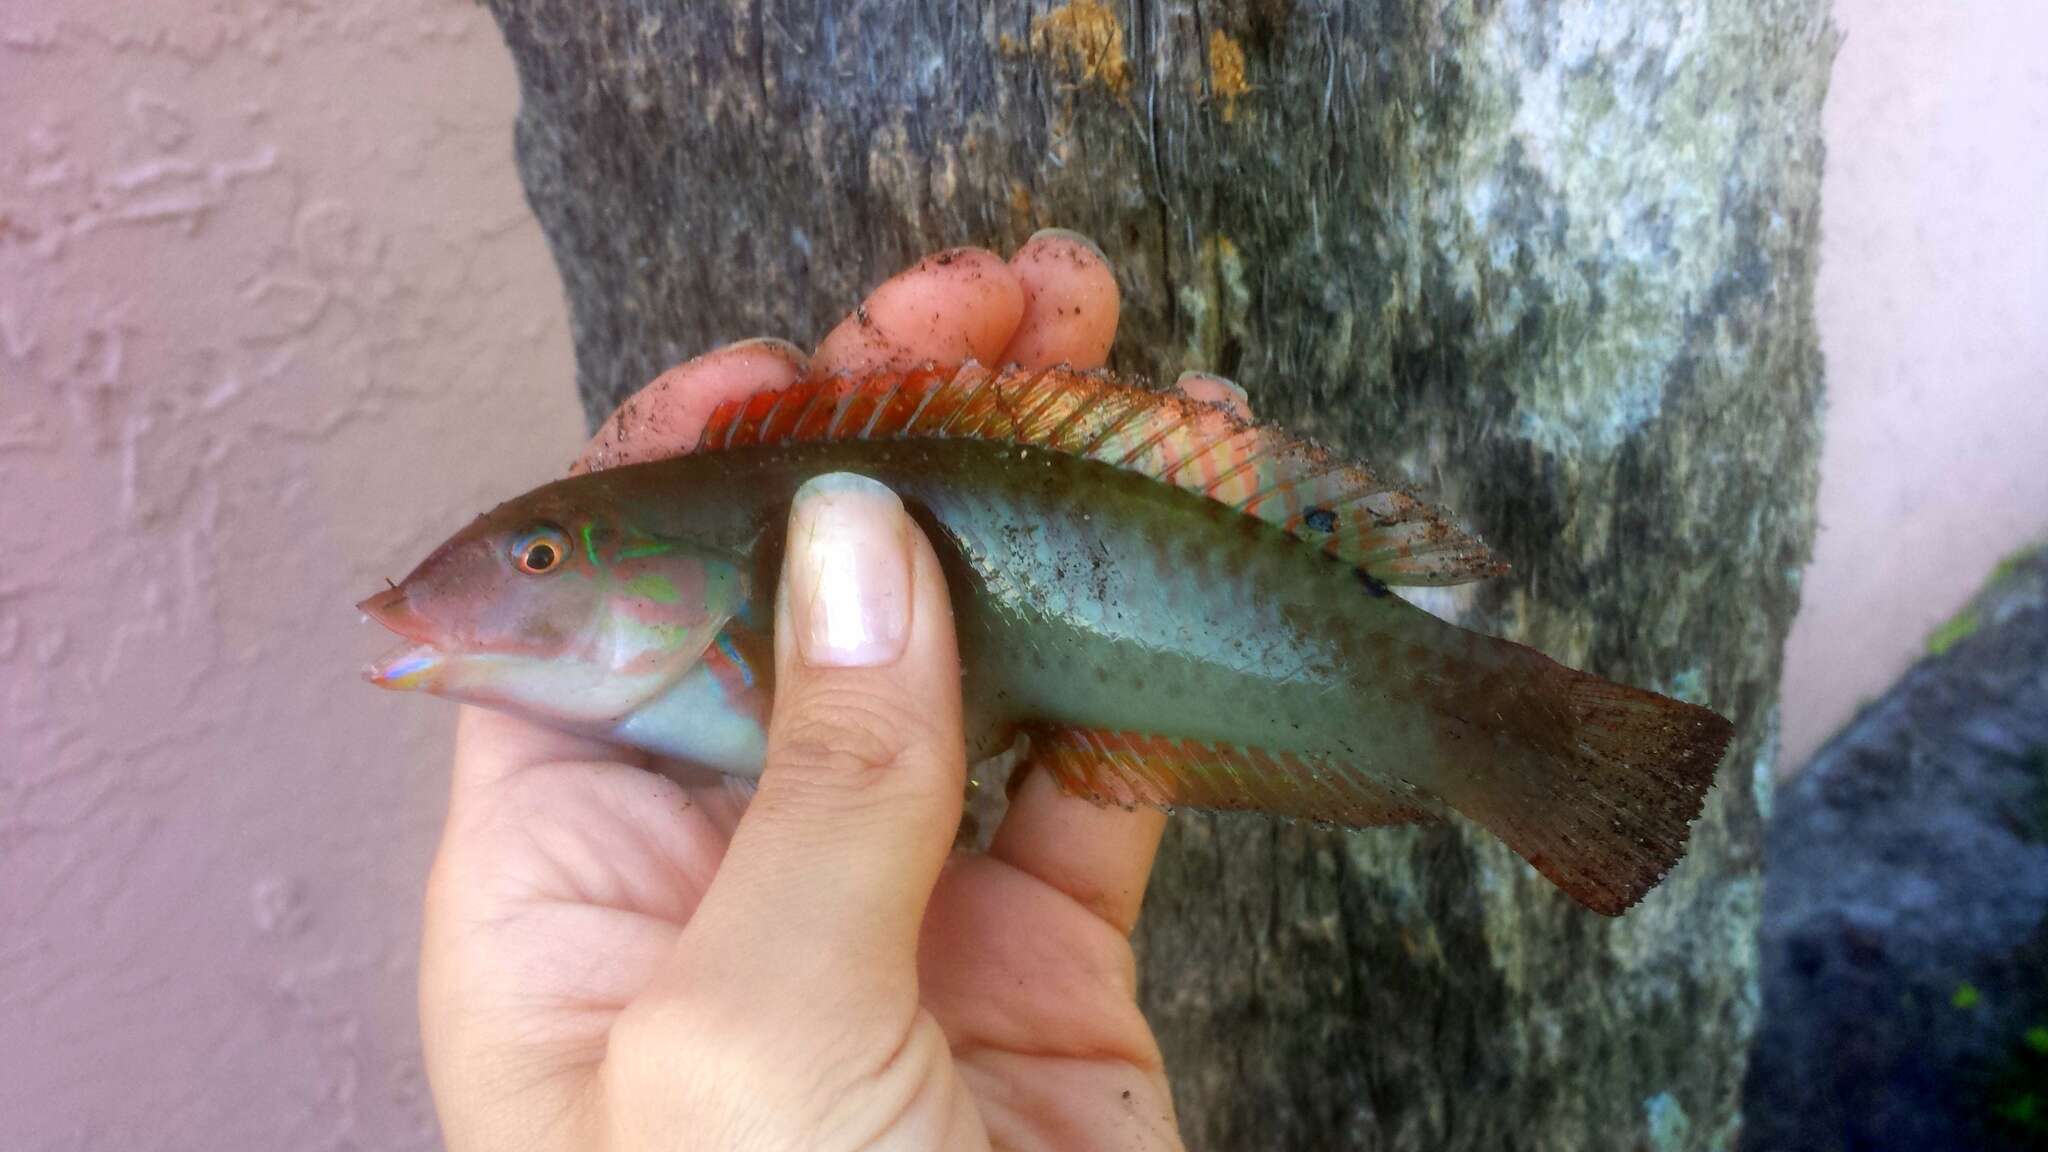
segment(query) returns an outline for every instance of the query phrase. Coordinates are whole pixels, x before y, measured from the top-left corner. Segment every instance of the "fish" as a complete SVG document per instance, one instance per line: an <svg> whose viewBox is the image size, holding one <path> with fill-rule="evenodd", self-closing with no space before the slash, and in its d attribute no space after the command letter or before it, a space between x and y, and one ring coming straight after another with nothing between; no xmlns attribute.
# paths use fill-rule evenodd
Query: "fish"
<svg viewBox="0 0 2048 1152"><path fill-rule="evenodd" d="M1612 917L1634 905L1678 863L1734 731L1730 721L1705 707L1573 670L1528 647L1447 623L1393 589L1461 584L1505 572L1482 541L1420 495L1281 427L1103 371L993 369L971 365L826 379L724 403L690 454L562 478L504 503L458 531L400 581L357 606L405 642L365 670L371 683L466 701L739 777L759 776L774 688L772 613L790 503L802 483L846 471L889 485L934 544L954 602L970 757L993 756L1023 740L1030 759L1069 792L1107 805L1251 811L1351 828L1474 821L1580 905Z"/></svg>

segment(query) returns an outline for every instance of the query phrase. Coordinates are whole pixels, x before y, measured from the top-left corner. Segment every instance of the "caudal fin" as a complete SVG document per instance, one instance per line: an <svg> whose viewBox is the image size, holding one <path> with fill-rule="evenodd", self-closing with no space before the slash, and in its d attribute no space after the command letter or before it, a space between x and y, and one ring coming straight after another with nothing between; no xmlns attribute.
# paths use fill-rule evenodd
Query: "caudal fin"
<svg viewBox="0 0 2048 1152"><path fill-rule="evenodd" d="M1472 752L1456 768L1444 799L1497 836L1576 901L1605 915L1620 915L1659 883L1684 854L1692 822L1697 818L1734 730L1731 722L1708 709L1550 664L1539 688L1500 718L1505 727L1493 741L1472 741Z"/></svg>

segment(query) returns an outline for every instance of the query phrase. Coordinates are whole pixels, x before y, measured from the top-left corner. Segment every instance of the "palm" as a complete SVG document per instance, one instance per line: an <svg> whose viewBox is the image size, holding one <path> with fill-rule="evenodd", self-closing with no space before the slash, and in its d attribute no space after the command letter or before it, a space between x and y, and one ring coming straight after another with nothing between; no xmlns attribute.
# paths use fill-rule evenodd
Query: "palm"
<svg viewBox="0 0 2048 1152"><path fill-rule="evenodd" d="M611 1026L666 962L715 873L744 804L743 793L721 783L687 787L618 760L544 759L514 767L463 797L462 835L450 837L432 878L430 923L448 938L430 944L429 986L461 987L463 1048L492 1051L519 1076L497 1086L541 1115L569 1116L599 1080ZM1056 888L995 858L956 856L933 897L919 956L923 1009L938 1024L993 1136L1051 1136L1057 1128L1100 1129L1104 1111L1153 1116L1170 1132L1171 1110L1155 1044L1133 1001L1133 955L1123 932ZM480 743L529 742L557 751L564 739L509 717L470 711L462 727L465 755Z"/></svg>

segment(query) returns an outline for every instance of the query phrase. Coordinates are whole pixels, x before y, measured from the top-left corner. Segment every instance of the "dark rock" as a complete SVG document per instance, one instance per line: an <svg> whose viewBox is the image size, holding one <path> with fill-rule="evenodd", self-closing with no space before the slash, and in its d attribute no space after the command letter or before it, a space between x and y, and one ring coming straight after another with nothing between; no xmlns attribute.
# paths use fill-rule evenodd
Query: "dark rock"
<svg viewBox="0 0 2048 1152"><path fill-rule="evenodd" d="M1755 1151L2048 1149L2048 547L2008 562L1969 608L1936 633L1938 650L1850 723L1792 784L1780 791L1768 832L1762 949L1763 1017L1745 1091L1745 1147Z"/></svg>

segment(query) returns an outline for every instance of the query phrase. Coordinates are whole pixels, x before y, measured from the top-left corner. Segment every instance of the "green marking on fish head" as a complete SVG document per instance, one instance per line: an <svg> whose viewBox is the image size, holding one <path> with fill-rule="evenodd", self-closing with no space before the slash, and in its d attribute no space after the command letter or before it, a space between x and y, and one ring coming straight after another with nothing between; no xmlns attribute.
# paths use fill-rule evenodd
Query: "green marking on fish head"
<svg viewBox="0 0 2048 1152"><path fill-rule="evenodd" d="M629 580L624 588L632 595L661 604L675 604L682 596L671 577L657 572L645 572Z"/></svg>
<svg viewBox="0 0 2048 1152"><path fill-rule="evenodd" d="M616 554L621 561L671 555L682 546L677 542L629 532Z"/></svg>
<svg viewBox="0 0 2048 1152"><path fill-rule="evenodd" d="M658 696L696 664L731 614L744 606L745 580L737 559L683 540L665 539L630 525L600 487L571 480L532 492L479 518L437 549L400 584L363 602L362 609L410 643L368 671L372 681L393 688L422 690L556 720L612 721Z"/></svg>
<svg viewBox="0 0 2048 1152"><path fill-rule="evenodd" d="M727 621L744 607L746 583L737 559L694 546L684 541L658 537L630 528L620 535L607 576L608 646L624 664L668 663L684 652L692 662L701 655Z"/></svg>

